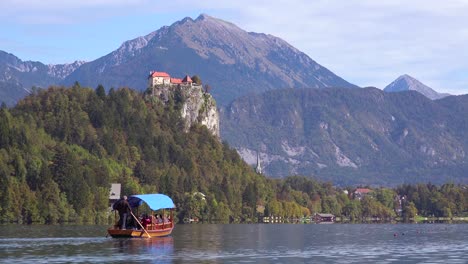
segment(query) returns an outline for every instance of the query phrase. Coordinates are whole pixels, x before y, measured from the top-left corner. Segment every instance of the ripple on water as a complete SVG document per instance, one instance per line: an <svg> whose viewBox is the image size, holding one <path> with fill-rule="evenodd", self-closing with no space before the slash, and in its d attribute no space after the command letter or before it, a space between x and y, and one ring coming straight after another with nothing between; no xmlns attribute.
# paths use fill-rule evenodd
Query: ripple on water
<svg viewBox="0 0 468 264"><path fill-rule="evenodd" d="M411 225L336 225L323 227L319 225L186 225L178 226L173 236L166 239L113 239L88 235L78 236L79 227L67 238L60 228L61 237L15 238L11 235L5 238L0 238L0 263L62 263L66 262L83 263L114 263L118 262L173 263L311 263L468 263L467 240L468 233L465 226ZM393 236L404 232L405 235Z"/></svg>

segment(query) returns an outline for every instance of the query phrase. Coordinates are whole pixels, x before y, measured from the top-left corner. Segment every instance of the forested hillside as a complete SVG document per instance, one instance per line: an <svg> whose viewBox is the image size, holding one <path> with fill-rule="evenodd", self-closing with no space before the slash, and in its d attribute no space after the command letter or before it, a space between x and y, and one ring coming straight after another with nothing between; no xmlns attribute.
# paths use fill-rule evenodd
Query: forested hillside
<svg viewBox="0 0 468 264"><path fill-rule="evenodd" d="M37 223L83 222L90 223L107 223L112 219L108 200L110 183L121 183L125 195L156 192L167 194L175 200L178 220L190 217L204 220L239 221L256 221L260 215L272 215L298 218L316 212L328 212L354 219L373 216L388 217L395 216L396 194L408 196L410 214L418 211L440 215L466 215L468 194L466 186L445 185L440 188L432 185L422 186L403 186L396 190L379 189L369 199L357 200L327 182L319 182L313 179L295 176L280 180L269 179L256 173L242 160L235 150L219 142L205 127L195 125L186 134L180 114L180 108L185 98L175 95L165 104L151 96L128 89L110 90L107 95L101 85L97 89L83 88L76 84L72 88L56 87L36 91L21 101L13 108L1 107L0 115L0 223ZM426 188L431 188L429 196ZM203 199L199 192L207 196Z"/></svg>
<svg viewBox="0 0 468 264"><path fill-rule="evenodd" d="M14 109L2 108L0 114L0 186L2 195L0 199L0 220L28 222L37 221L51 223L62 221L84 221L101 222L107 220L109 183L122 183L124 194L160 192L170 195L175 201L182 218L187 210L196 211L191 203L194 191L207 194L211 216L215 218L240 217L243 208L254 208L258 199L265 200L273 194L264 177L254 173L252 169L241 160L236 151L222 144L203 127L194 127L185 134L179 112L180 101L171 100L166 106L149 96L145 98L142 94L128 89L110 90L107 96L102 86L94 90L76 85L71 88L54 87L38 92L20 101Z"/></svg>

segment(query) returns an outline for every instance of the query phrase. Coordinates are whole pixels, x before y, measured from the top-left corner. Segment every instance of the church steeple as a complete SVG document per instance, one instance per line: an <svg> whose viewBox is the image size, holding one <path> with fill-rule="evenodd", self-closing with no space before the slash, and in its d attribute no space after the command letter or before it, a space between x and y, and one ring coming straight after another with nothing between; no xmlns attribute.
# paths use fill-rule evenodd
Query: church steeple
<svg viewBox="0 0 468 264"><path fill-rule="evenodd" d="M260 161L260 155L258 151L257 152L257 164L255 170L257 173L262 174L263 172Z"/></svg>

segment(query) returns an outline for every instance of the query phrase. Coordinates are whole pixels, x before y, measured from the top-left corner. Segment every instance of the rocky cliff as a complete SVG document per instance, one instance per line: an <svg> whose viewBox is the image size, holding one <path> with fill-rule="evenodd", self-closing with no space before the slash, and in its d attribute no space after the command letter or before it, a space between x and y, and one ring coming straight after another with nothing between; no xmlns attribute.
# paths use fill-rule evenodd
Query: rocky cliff
<svg viewBox="0 0 468 264"><path fill-rule="evenodd" d="M166 104L172 100L182 103L181 112L181 116L184 120L184 126L186 133L190 128L192 126L198 124L205 125L210 132L218 138L220 137L219 122L219 115L214 98L208 93L203 91L202 85L159 85L152 88L152 94Z"/></svg>

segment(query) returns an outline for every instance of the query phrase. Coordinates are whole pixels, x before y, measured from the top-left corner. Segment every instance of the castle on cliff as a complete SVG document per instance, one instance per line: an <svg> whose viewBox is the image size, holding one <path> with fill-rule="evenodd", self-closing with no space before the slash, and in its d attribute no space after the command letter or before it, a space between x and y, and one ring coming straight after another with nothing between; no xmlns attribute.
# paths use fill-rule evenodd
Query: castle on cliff
<svg viewBox="0 0 468 264"><path fill-rule="evenodd" d="M194 124L198 124L206 126L211 133L217 137L220 138L219 125L219 115L214 98L209 93L207 88L204 89L198 76L192 78L187 75L183 78L172 78L167 72L161 72L151 71L148 77L148 84L152 97L157 99L166 104L172 98L177 90L184 99L181 108L181 116L184 121L184 129L187 133Z"/></svg>
<svg viewBox="0 0 468 264"><path fill-rule="evenodd" d="M151 71L148 77L148 81L149 87L153 87L159 85L167 85L171 86L173 85L177 86L178 85L183 85L188 86L199 85L192 81L191 77L187 75L183 78L172 78L168 73L164 72Z"/></svg>

